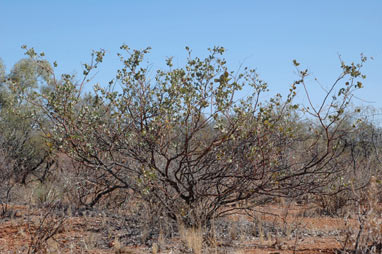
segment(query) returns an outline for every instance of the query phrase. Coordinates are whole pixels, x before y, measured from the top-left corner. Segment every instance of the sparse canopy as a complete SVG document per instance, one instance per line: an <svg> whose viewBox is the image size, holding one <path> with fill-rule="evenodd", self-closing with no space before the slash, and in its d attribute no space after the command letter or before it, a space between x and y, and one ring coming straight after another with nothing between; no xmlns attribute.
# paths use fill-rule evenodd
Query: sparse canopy
<svg viewBox="0 0 382 254"><path fill-rule="evenodd" d="M338 165L343 164L344 144L341 137L351 129L342 128L353 91L362 87L360 70L366 58L362 57L361 64L341 64L342 72L332 85L318 107L309 102L307 106L295 104L294 99L299 90L309 95L305 81L309 71L298 69L300 64L294 61L299 77L291 86L289 94L283 99L280 94L266 101L261 97L267 90L267 84L260 79L255 71L247 68L239 72L230 71L223 56L224 48L216 47L209 50L209 55L203 59L193 56L190 49L186 48L188 56L186 66L174 68L171 58L166 60L168 70L157 70L155 78L151 78L148 68L141 63L150 49L132 50L123 44L119 56L123 65L108 86L94 86L94 92L84 97L82 91L88 80L89 75L102 61L105 51L97 51L92 54L92 63L84 65L83 79L77 84L73 75L62 75L60 80L50 79L51 90L47 93L34 96L33 103L39 107L50 121L49 127L43 129L56 149L65 153L92 170L97 191L93 198L85 204L92 206L116 190L133 190L145 200L159 204L162 210L173 219L180 219L188 225L207 224L212 218L230 213L240 202L243 208L250 206L260 196L297 196L309 192L317 192L332 180L341 169ZM54 77L53 70L42 64L41 57L32 48L26 52L50 77ZM247 96L239 100L237 94L244 88Z"/></svg>

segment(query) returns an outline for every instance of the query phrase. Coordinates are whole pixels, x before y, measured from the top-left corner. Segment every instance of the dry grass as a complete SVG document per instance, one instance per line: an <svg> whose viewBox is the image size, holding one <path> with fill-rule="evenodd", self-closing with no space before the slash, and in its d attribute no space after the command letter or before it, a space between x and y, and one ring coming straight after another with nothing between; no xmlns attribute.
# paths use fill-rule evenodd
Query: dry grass
<svg viewBox="0 0 382 254"><path fill-rule="evenodd" d="M201 227L201 226L189 228L186 228L183 223L178 220L178 222L179 234L182 240L186 245L188 249L192 251L193 254L201 254L203 249L203 231Z"/></svg>
<svg viewBox="0 0 382 254"><path fill-rule="evenodd" d="M355 190L353 187L353 193L356 198L357 196L356 205L356 211L348 214L345 218L345 227L339 240L342 246L340 250L344 253L382 253L382 206L378 202L379 195L378 195L380 187L376 178L377 177L371 177L369 187L365 190Z"/></svg>

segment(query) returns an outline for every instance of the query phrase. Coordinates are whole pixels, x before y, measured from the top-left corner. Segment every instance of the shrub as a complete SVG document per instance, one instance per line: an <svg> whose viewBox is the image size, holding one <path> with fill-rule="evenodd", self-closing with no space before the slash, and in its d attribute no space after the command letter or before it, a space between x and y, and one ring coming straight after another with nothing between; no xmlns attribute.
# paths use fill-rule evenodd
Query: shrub
<svg viewBox="0 0 382 254"><path fill-rule="evenodd" d="M209 55L203 59L193 56L187 47L188 57L185 66L181 68L174 68L171 59L167 59L168 70L158 70L154 79L150 75L149 68L143 64L144 56L149 52L149 48L142 50L131 50L124 44L121 48L127 55L119 54L123 65L109 85L102 87L95 85L93 93L83 96L83 87L88 81L88 75L102 62L104 51L93 51L91 64L84 64L84 78L77 84L73 75L62 75L61 80L53 80L48 93L36 97L34 103L40 107L50 121L49 128L44 128L44 132L49 133L50 143L57 148L94 172L94 185L101 188L89 204L93 206L104 196L119 190L133 190L144 200L157 203L174 220L180 218L186 226L208 225L212 218L226 215L236 208L232 205L240 201L250 201L261 195L295 197L307 192L317 192L338 177L343 161L345 145L341 137L353 128L343 128L343 122L348 120L346 113L354 90L362 87L360 70L366 58L362 56L360 64L341 64L342 71L318 106L312 105L305 82L309 70L299 70L300 63L294 62L300 78L291 85L289 94L284 99L278 94L267 101L261 97L268 90L267 84L260 79L255 71L247 68L237 73L229 70L226 60L222 56L225 48L217 47L209 50ZM307 106L294 104L296 92L305 91L309 102ZM41 61L33 48L26 51L36 62ZM249 95L239 100L237 95L244 87Z"/></svg>

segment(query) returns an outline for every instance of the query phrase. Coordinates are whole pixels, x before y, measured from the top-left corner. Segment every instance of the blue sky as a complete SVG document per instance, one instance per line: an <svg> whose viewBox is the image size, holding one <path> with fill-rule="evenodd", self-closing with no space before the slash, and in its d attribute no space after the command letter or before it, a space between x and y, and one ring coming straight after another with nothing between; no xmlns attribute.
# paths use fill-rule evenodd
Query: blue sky
<svg viewBox="0 0 382 254"><path fill-rule="evenodd" d="M45 52L49 60L56 60L59 64L58 72L81 73L81 64L88 61L92 49L107 49L108 55L95 79L103 83L111 79L119 65L115 54L123 42L134 48L143 48L150 45L153 49L149 59L154 69L163 67L164 59L169 56L175 56L175 65L181 66L185 57L184 46L191 46L195 55L202 56L206 54L206 49L215 45L224 46L227 50L226 59L235 70L241 64L257 69L262 79L268 82L272 93L280 92L285 94L290 84L296 77L291 60L296 59L311 70L313 77L317 77L323 86L328 86L340 74L338 53L347 61L357 61L361 52L376 59L368 62L364 70L368 77L363 90L358 92L355 104L364 104L382 108L382 0L361 1L351 0L322 1L294 0L263 1L255 0L217 1L213 0L171 1L167 0L106 1L88 0L42 1L0 0L0 56L8 69L23 56L23 50L19 47L24 44ZM314 81L309 84L314 98L318 101L322 93ZM363 100L373 102L367 104Z"/></svg>

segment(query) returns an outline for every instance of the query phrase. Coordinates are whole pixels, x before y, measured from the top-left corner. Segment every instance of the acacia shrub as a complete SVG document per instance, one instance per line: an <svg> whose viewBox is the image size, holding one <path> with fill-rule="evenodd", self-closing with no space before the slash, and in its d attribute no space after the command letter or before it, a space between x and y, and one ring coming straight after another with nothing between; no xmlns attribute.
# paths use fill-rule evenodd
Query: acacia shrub
<svg viewBox="0 0 382 254"><path fill-rule="evenodd" d="M150 75L149 68L142 62L149 49L131 51L125 44L121 48L125 53L118 54L123 65L108 86L94 85L94 93L88 95L86 101L82 95L90 73L102 62L104 51L95 51L92 55L92 63L84 65L84 77L80 83L76 83L75 76L64 74L60 80L53 80L50 92L36 98L34 103L39 105L51 122L50 128L44 130L57 148L94 172L94 184L103 188L88 205L93 206L102 198L117 190L133 190L144 200L157 203L171 219L180 219L186 225L208 224L211 219L231 213L238 201L249 201L261 195L295 197L304 193L318 191L332 181L343 169L344 144L341 138L346 130L339 127L347 119L344 113L348 107L354 90L362 87L360 79L364 78L360 70L366 58L362 56L360 64L341 64L342 71L318 106L311 103L306 83L308 71L298 69L300 64L294 61L299 77L291 86L289 93L284 100L279 94L264 102L262 95L268 90L267 84L260 79L255 71L247 68L238 73L230 71L223 56L224 47L211 48L208 56L203 59L193 56L187 47L188 57L184 67L174 68L170 57L166 62L169 70L158 70L154 79ZM299 90L305 92L309 101L308 105L296 105L293 100ZM248 95L241 99L237 99L237 94L244 86ZM38 55L31 49L26 52L37 61Z"/></svg>

